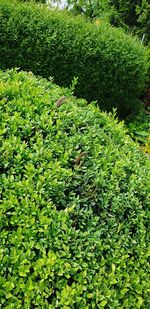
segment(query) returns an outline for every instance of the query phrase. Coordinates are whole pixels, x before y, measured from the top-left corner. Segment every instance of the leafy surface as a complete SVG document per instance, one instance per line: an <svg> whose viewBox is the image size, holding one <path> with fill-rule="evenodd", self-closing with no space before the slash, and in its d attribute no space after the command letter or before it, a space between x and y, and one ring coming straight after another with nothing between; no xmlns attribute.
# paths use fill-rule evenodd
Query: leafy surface
<svg viewBox="0 0 150 309"><path fill-rule="evenodd" d="M101 112L93 104L89 105L83 100L78 100L71 96L69 89L62 89L48 81L36 78L30 73L7 71L6 73L0 72L0 166L1 172L0 183L1 197L0 220L0 301L2 308L100 308L144 308L149 309L149 266L148 262L149 252L149 198L150 188L149 183L150 167L149 162L141 152L138 147L126 134L122 123L118 123L114 116ZM62 96L66 97L64 102L59 108L57 102Z"/></svg>
<svg viewBox="0 0 150 309"><path fill-rule="evenodd" d="M53 10L48 10L45 6L41 7L32 3L19 3L11 0L0 0L0 27L1 31L0 42L1 47L0 52L0 68L5 69L15 67L19 67L23 69L45 77L53 76L57 84L64 86L69 86L74 76L79 79L74 93L79 97L85 98L89 102L96 100L102 109L110 111L113 107L117 108L118 115L123 116L137 110L138 101L137 100L144 86L147 69L146 53L144 47L134 38L124 34L120 29L116 29L105 24L106 23L94 24L86 22L80 17L76 18L64 12L57 12Z"/></svg>

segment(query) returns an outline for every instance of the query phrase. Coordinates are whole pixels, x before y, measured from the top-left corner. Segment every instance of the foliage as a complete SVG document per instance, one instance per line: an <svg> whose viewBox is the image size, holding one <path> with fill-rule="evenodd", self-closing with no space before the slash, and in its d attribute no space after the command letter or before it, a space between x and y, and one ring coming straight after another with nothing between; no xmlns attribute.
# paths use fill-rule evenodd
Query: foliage
<svg viewBox="0 0 150 309"><path fill-rule="evenodd" d="M110 0L110 5L113 6L114 10L114 14L112 18L111 22L117 26L121 26L126 27L135 34L141 35L140 36L142 40L142 36L145 42L149 42L150 38L150 5L149 0L130 0L126 1L122 0Z"/></svg>
<svg viewBox="0 0 150 309"><path fill-rule="evenodd" d="M43 3L43 4L47 2L47 0L18 0L21 2L32 2L30 1L36 2Z"/></svg>
<svg viewBox="0 0 150 309"><path fill-rule="evenodd" d="M110 6L109 8L108 0L98 1L100 0L91 0L93 1L87 0L69 0L67 1L68 5L68 8L75 14L82 14L87 17L91 19L98 18L98 17L103 18L107 20L107 18L110 14L109 12Z"/></svg>
<svg viewBox="0 0 150 309"><path fill-rule="evenodd" d="M150 156L150 136L149 136L143 148L144 152L148 153Z"/></svg>
<svg viewBox="0 0 150 309"><path fill-rule="evenodd" d="M150 89L150 42L149 42L147 51L148 57L148 67L147 80L147 89L149 87Z"/></svg>
<svg viewBox="0 0 150 309"><path fill-rule="evenodd" d="M35 77L30 73L12 71L0 72L0 107L1 111L0 132L1 203L0 224L1 228L0 237L0 288L1 304L3 308L85 308L106 308L110 309L127 308L133 309L140 308L149 308L149 266L148 261L149 231L148 227L149 213L149 178L150 166L149 162L136 145L125 133L123 123L118 123L114 116L99 111L94 104L89 105L82 99L76 99L69 94L72 89L60 88L49 81ZM59 108L57 103L62 96L66 97L64 103Z"/></svg>
<svg viewBox="0 0 150 309"><path fill-rule="evenodd" d="M130 136L137 142L141 145L142 149L147 153L150 153L150 142L150 108L146 107L148 108L146 109L143 108L137 116L133 115L131 118L131 116L126 119L126 125L129 131Z"/></svg>
<svg viewBox="0 0 150 309"><path fill-rule="evenodd" d="M0 3L0 11L1 17L0 21L1 35L0 42L1 46L0 53L0 67L4 69L14 67L20 67L25 70L31 70L37 75L41 75L45 77L53 76L59 85L68 86L74 77L78 77L78 83L75 90L75 95L85 98L89 102L96 99L101 108L111 111L114 106L118 109L118 114L122 116L129 113L134 110L137 110L137 99L144 85L145 77L147 66L145 50L137 40L126 35L119 29L114 29L108 26L104 23L97 25L85 22L81 17L73 17L64 12L58 12L53 10L49 10L45 7L40 7L33 4L19 4L13 1L8 1L2 0Z"/></svg>
<svg viewBox="0 0 150 309"><path fill-rule="evenodd" d="M125 0L127 1L121 0L67 0L68 6L74 14L81 14L91 19L99 18L102 19L107 20L113 25L117 27L122 27L126 30L140 36L141 39L144 39L144 42L147 43L150 41L150 5L149 0ZM60 1L55 0L56 3Z"/></svg>

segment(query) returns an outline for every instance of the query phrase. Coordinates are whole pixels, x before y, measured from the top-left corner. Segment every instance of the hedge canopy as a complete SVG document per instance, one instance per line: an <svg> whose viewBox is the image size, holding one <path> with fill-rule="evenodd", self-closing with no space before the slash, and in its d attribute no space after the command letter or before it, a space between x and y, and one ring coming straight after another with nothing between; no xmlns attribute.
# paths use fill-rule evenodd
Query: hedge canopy
<svg viewBox="0 0 150 309"><path fill-rule="evenodd" d="M31 3L19 3L11 0L1 0L0 3L0 67L3 69L15 67L19 67L25 70L30 70L37 75L45 77L54 77L56 83L62 86L69 86L74 77L78 77L78 82L75 93L78 97L86 98L89 102L97 100L100 107L105 110L111 110L115 106L118 110L118 115L123 116L137 110L137 100L144 86L147 64L145 50L141 43L137 40L123 33L123 31L109 26L103 23L96 25L86 22L80 17L73 17L66 13L50 10L44 6L38 5Z"/></svg>
<svg viewBox="0 0 150 309"><path fill-rule="evenodd" d="M61 88L52 83L40 78L35 78L32 73L19 72L11 70L4 73L0 71L0 168L1 172L0 183L1 196L0 225L0 301L3 308L85 308L131 308L149 308L149 266L148 262L149 254L149 233L148 224L149 220L150 166L149 162L137 146L126 133L122 123L118 123L114 116L102 112L93 104L87 105L86 101L72 97L70 89Z"/></svg>

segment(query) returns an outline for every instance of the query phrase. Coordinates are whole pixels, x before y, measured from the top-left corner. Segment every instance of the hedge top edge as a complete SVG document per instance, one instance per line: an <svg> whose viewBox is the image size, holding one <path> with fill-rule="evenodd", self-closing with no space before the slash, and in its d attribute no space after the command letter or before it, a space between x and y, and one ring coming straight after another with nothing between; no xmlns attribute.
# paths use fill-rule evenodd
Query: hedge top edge
<svg viewBox="0 0 150 309"><path fill-rule="evenodd" d="M25 70L31 70L34 74L46 77L53 76L56 83L62 86L69 86L74 76L78 78L78 83L76 87L75 94L79 97L83 97L89 101L97 100L99 106L105 110L111 110L116 107L120 116L128 114L137 109L138 98L144 86L147 69L147 59L146 52L144 48L137 39L123 33L123 31L104 24L96 25L86 22L82 17L72 17L69 13L54 10L50 10L44 6L38 5L31 3L19 3L15 1L2 0L0 4L0 13L1 17L0 21L1 33L0 41L1 45L0 56L0 67L3 69L14 67L19 67Z"/></svg>

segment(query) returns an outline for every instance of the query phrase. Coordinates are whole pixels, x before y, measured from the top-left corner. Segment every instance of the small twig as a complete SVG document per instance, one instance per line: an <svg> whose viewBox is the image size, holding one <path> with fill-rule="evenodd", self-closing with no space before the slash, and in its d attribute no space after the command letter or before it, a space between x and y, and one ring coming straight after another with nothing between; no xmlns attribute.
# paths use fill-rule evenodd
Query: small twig
<svg viewBox="0 0 150 309"><path fill-rule="evenodd" d="M61 98L57 100L56 105L58 108L64 103L67 98L68 97L62 96Z"/></svg>
<svg viewBox="0 0 150 309"><path fill-rule="evenodd" d="M145 32L142 37L141 42L143 44L145 36Z"/></svg>
<svg viewBox="0 0 150 309"><path fill-rule="evenodd" d="M75 162L75 166L79 166L81 161L81 158L84 157L85 157L86 153L87 152L81 152L77 158L76 158Z"/></svg>

